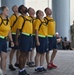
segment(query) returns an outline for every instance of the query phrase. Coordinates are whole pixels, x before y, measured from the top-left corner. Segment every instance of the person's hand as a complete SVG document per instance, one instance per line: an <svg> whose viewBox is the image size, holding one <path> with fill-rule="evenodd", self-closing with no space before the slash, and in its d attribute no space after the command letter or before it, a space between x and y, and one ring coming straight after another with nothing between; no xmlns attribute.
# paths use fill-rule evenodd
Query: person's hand
<svg viewBox="0 0 74 75"><path fill-rule="evenodd" d="M58 43L62 41L61 40L60 38L58 39L57 40Z"/></svg>
<svg viewBox="0 0 74 75"><path fill-rule="evenodd" d="M38 40L36 44L38 46L40 46L40 42Z"/></svg>
<svg viewBox="0 0 74 75"><path fill-rule="evenodd" d="M14 44L12 40L11 43L11 47L14 47Z"/></svg>

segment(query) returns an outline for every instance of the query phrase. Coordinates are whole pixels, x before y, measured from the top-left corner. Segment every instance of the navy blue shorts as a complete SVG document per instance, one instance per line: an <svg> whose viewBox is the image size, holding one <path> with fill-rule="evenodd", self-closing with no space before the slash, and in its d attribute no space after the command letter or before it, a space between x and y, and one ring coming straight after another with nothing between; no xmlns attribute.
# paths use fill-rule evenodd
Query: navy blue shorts
<svg viewBox="0 0 74 75"><path fill-rule="evenodd" d="M0 38L0 52L3 51L1 52L6 52L7 54L7 39L6 38L4 39Z"/></svg>
<svg viewBox="0 0 74 75"><path fill-rule="evenodd" d="M33 37L33 43L32 47L35 48L36 46L36 39L34 34Z"/></svg>
<svg viewBox="0 0 74 75"><path fill-rule="evenodd" d="M12 33L12 38L14 43L14 47L11 47L11 42L9 42L9 47L15 50L18 50L19 48L19 46L16 46L15 42L16 44L16 35L13 35ZM19 43L19 40L18 41Z"/></svg>
<svg viewBox="0 0 74 75"><path fill-rule="evenodd" d="M48 42L47 37L45 38L39 37L40 46L36 46L36 51L41 54L47 52L48 48L48 45L47 40Z"/></svg>
<svg viewBox="0 0 74 75"><path fill-rule="evenodd" d="M55 49L57 49L57 42L56 37L48 37L48 49L49 51Z"/></svg>
<svg viewBox="0 0 74 75"><path fill-rule="evenodd" d="M30 52L28 51L32 50L32 36L29 36L21 34L20 37L20 41L19 45L20 51L26 52Z"/></svg>

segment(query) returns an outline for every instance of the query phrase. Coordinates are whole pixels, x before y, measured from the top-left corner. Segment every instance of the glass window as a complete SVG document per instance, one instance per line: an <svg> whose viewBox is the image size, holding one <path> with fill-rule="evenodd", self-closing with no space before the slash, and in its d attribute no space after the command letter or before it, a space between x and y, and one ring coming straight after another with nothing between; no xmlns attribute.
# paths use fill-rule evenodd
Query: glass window
<svg viewBox="0 0 74 75"><path fill-rule="evenodd" d="M39 10L39 9L44 11L45 8L49 6L51 9L52 5L51 7L52 3L52 1L50 0L25 0L25 6L34 8L35 10Z"/></svg>

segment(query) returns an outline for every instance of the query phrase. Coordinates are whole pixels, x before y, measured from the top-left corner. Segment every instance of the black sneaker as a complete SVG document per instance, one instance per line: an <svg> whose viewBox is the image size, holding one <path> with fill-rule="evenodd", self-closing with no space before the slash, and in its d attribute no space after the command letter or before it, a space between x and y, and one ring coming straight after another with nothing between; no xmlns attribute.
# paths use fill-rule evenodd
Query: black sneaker
<svg viewBox="0 0 74 75"><path fill-rule="evenodd" d="M35 64L33 61L30 63Z"/></svg>
<svg viewBox="0 0 74 75"><path fill-rule="evenodd" d="M38 68L34 70L37 72L42 72L43 71L42 68Z"/></svg>
<svg viewBox="0 0 74 75"><path fill-rule="evenodd" d="M29 62L27 62L26 65L29 65Z"/></svg>
<svg viewBox="0 0 74 75"><path fill-rule="evenodd" d="M43 67L42 68L42 71L46 71L48 70Z"/></svg>
<svg viewBox="0 0 74 75"><path fill-rule="evenodd" d="M28 74L26 70L24 70L24 74L27 75L31 75L29 74Z"/></svg>
<svg viewBox="0 0 74 75"><path fill-rule="evenodd" d="M9 69L12 71L13 71L17 70L12 66L14 65L9 65Z"/></svg>
<svg viewBox="0 0 74 75"><path fill-rule="evenodd" d="M18 75L25 75L23 70L21 73L20 70Z"/></svg>
<svg viewBox="0 0 74 75"><path fill-rule="evenodd" d="M25 70L21 72L20 71L18 75L31 75L29 74L28 74L26 70Z"/></svg>
<svg viewBox="0 0 74 75"><path fill-rule="evenodd" d="M29 62L28 65L30 67L35 67L35 66L34 62Z"/></svg>
<svg viewBox="0 0 74 75"><path fill-rule="evenodd" d="M19 67L19 64L15 63L14 65L15 67Z"/></svg>

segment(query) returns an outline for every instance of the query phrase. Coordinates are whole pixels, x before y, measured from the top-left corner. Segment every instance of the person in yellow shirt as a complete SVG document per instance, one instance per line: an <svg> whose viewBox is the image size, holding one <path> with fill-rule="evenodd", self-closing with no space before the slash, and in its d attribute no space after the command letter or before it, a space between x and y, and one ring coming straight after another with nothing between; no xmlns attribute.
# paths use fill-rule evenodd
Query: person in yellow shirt
<svg viewBox="0 0 74 75"><path fill-rule="evenodd" d="M35 36L34 29L34 25L33 27L33 31L32 44L32 48L29 53L27 65L30 67L34 67L35 66L34 62L33 58L34 60L34 55L35 43ZM35 10L33 8L29 7L28 10L29 17L33 18L32 19L32 26L35 20Z"/></svg>
<svg viewBox="0 0 74 75"><path fill-rule="evenodd" d="M46 17L44 18L48 27L48 52L47 50L46 55L47 67L48 69L57 68L57 66L53 64L53 61L56 55L57 51L57 41L55 35L54 37L55 33L55 28L56 28L55 24L56 26L54 19L51 17L52 13L51 9L47 7L46 9L45 7L45 11ZM50 61L49 60L49 55L51 50L53 50Z"/></svg>
<svg viewBox="0 0 74 75"><path fill-rule="evenodd" d="M36 42L36 53L35 62L36 66L35 71L40 72L46 71L46 70L43 65L44 63L44 57L47 50L47 26L43 18L44 14L43 11L39 10L36 12L36 15L35 26L36 24L35 28ZM39 64L40 62L40 66Z"/></svg>
<svg viewBox="0 0 74 75"><path fill-rule="evenodd" d="M12 64L13 56L15 52L15 50L17 50L16 53L16 61L15 66L18 67L19 67L19 50L17 45L16 47L15 41L16 29L17 25L15 25L16 22L19 16L18 10L18 6L16 5L15 4L12 8L13 13L14 12L11 16L10 18L11 24L11 31L14 44L15 44L14 47L11 47L12 51L11 49L10 54L9 58L10 56L9 62L10 60L9 65L9 69L13 71L16 70L13 66ZM10 46L10 41L9 44Z"/></svg>
<svg viewBox="0 0 74 75"><path fill-rule="evenodd" d="M10 28L11 30L10 26L11 22L10 21L7 17L8 17L8 14L9 10L7 6L4 6L0 7L0 58L1 58L0 62L1 62L0 66L3 71L3 73L5 72L6 68L6 64L7 52L7 38L6 40L7 36L8 36L10 40L11 44L11 47L15 46L14 45L11 33L11 32ZM2 74L4 75L6 74L4 74Z"/></svg>
<svg viewBox="0 0 74 75"><path fill-rule="evenodd" d="M20 42L19 45L20 49L20 53L19 62L19 66L20 70L18 75L29 75L26 70L25 66L27 58L28 58L28 54L31 48L31 43L32 35L33 31L32 20L31 18L27 16L27 9L24 5L20 5L22 6L19 6L18 10L21 15L21 17L20 15L16 23L17 27L16 36L16 43L18 46L18 36L20 31L20 40L19 38Z"/></svg>

